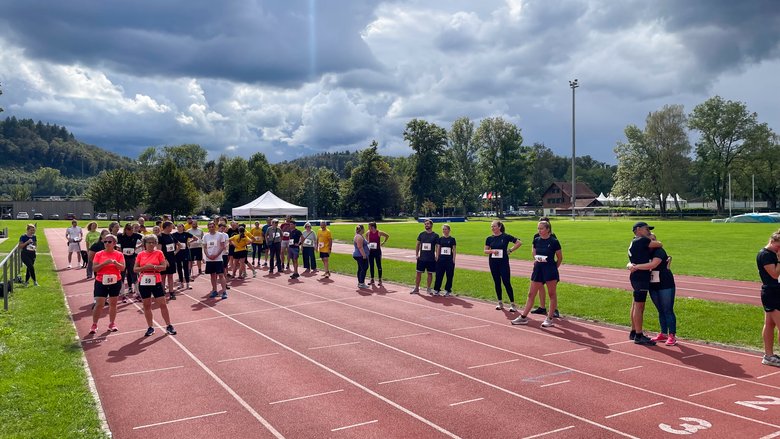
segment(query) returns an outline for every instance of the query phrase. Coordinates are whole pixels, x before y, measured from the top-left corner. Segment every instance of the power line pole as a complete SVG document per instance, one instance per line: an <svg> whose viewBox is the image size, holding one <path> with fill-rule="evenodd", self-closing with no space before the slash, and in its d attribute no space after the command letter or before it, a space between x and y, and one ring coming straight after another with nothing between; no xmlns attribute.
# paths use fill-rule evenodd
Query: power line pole
<svg viewBox="0 0 780 439"><path fill-rule="evenodd" d="M572 90L572 177L571 200L572 216L572 220L576 220L576 214L575 210L576 202L576 152L575 119L575 89L579 87L578 80L574 79L573 81L569 81L569 85Z"/></svg>

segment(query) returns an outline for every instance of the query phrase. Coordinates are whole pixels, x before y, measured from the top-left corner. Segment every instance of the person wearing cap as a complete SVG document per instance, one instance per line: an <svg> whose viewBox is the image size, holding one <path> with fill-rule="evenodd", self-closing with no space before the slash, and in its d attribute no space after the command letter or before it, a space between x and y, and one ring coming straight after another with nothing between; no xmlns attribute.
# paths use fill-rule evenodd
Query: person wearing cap
<svg viewBox="0 0 780 439"><path fill-rule="evenodd" d="M270 227L267 228L265 239L270 251L269 274L272 274L274 270L274 266L276 266L278 272L282 272L283 268L281 257L281 230L279 227L279 219L273 219Z"/></svg>
<svg viewBox="0 0 780 439"><path fill-rule="evenodd" d="M93 312L93 322L90 329L90 334L95 334L98 328L97 324L104 305L107 299L109 304L109 320L108 331L115 332L118 328L115 322L117 313L117 300L122 286L121 279L121 274L125 269L124 255L115 249L117 238L113 235L107 234L101 239L106 249L96 253L93 259L93 268L95 272L94 295L96 302Z"/></svg>
<svg viewBox="0 0 780 439"><path fill-rule="evenodd" d="M302 235L302 255L303 259L304 273L316 272L317 268L315 254L315 249L317 246L317 233L312 230L312 226L310 222L306 222L304 225L304 231Z"/></svg>
<svg viewBox="0 0 780 439"><path fill-rule="evenodd" d="M652 250L651 255L651 261L645 264L634 265L630 270L646 270L650 272L650 297L658 312L660 331L658 335L650 339L656 343L663 342L668 346L673 346L677 344L676 331L676 316L674 312L675 285L673 275L669 267L671 260L664 248L659 247ZM656 236L650 232L650 240L657 241Z"/></svg>
<svg viewBox="0 0 780 439"><path fill-rule="evenodd" d="M780 284L777 280L780 276L780 241L780 229L770 236L769 241L766 246L759 251L756 258L757 266L762 284L761 291L761 301L765 313L762 333L765 353L762 359L762 364L771 366L780 367L780 356L774 354L774 347L775 331L780 325Z"/></svg>
<svg viewBox="0 0 780 439"><path fill-rule="evenodd" d="M637 270L635 266L651 262L651 254L653 249L662 247L661 241L650 240L650 231L655 228L641 221L633 224L634 237L628 250L629 262L626 267L630 270L630 280L633 291L633 300L631 308L631 316L632 328L628 337L636 344L645 345L655 345L656 343L643 334L643 317L646 301L650 287L651 273L647 270Z"/></svg>

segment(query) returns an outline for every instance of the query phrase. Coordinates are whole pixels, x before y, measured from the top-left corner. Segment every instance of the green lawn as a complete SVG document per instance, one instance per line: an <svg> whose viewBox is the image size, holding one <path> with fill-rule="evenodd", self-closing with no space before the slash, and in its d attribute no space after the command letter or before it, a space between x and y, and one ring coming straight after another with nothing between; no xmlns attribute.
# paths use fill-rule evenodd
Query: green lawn
<svg viewBox="0 0 780 439"><path fill-rule="evenodd" d="M779 228L779 224L744 224L665 220L648 220L669 254L674 256L674 273L729 279L758 281L755 259L757 253L766 243L771 233ZM552 220L553 231L562 243L565 263L583 265L622 268L627 261L627 248L633 236L631 229L635 221L626 219L574 221L562 218ZM490 233L489 221L474 221L465 223L451 223L452 235L458 240L458 252L466 254L481 255L485 239ZM422 224L380 224L380 229L390 234L389 247L414 248L417 236L423 229ZM505 223L507 232L523 240L524 246L513 257L530 260L531 256L530 244L536 229L536 221L514 220ZM332 224L334 239L350 242L354 233L354 225ZM440 233L441 224L434 224L434 230Z"/></svg>
<svg viewBox="0 0 780 439"><path fill-rule="evenodd" d="M684 340L698 340L754 349L762 349L761 332L763 325L763 310L757 306L724 303L685 298L677 298L675 306L679 336ZM558 288L560 310L562 314L628 327L631 295L624 290L583 286L561 283ZM496 300L491 273L456 269L453 288L455 294L487 300L492 303ZM383 259L383 276L386 280L413 286L415 273L414 263ZM331 271L354 275L356 271L356 264L350 255L331 254ZM518 306L523 306L529 287L529 278L513 276L512 281ZM657 332L659 328L657 312L648 298L645 315L645 329ZM420 287L425 287L425 276Z"/></svg>

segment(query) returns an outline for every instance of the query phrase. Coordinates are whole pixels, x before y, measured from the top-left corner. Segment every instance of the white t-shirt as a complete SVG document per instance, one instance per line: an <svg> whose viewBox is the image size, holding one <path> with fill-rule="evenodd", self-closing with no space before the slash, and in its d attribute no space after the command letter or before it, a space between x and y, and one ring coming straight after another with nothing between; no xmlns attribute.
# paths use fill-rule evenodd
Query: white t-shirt
<svg viewBox="0 0 780 439"><path fill-rule="evenodd" d="M72 241L76 240L76 239L80 240L82 231L81 227L77 226L73 227L69 227L66 232L69 240Z"/></svg>
<svg viewBox="0 0 780 439"><path fill-rule="evenodd" d="M217 232L213 234L209 233L204 234L202 239L204 250L203 255L205 260L213 262L220 261L222 260L221 253L215 254L217 248L222 244L227 248L227 236L223 233Z"/></svg>
<svg viewBox="0 0 780 439"><path fill-rule="evenodd" d="M226 242L226 246L221 256L228 256L229 254L229 247L227 244L228 243L229 243L230 236L226 233L221 232L217 232L217 234L221 234Z"/></svg>
<svg viewBox="0 0 780 439"><path fill-rule="evenodd" d="M192 228L187 231L199 240L197 241L193 241L189 243L189 248L201 248L203 244L202 244L201 240L202 240L204 234L203 230L199 228L195 229L196 228Z"/></svg>

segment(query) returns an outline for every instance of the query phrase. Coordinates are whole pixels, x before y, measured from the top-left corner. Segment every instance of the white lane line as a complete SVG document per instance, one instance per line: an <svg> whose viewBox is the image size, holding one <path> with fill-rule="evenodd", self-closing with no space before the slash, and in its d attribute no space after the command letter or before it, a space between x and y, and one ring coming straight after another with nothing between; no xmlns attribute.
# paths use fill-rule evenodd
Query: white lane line
<svg viewBox="0 0 780 439"><path fill-rule="evenodd" d="M771 376L778 374L780 374L780 371L775 371L777 372L774 372L760 376L757 377L757 379L760 379Z"/></svg>
<svg viewBox="0 0 780 439"><path fill-rule="evenodd" d="M484 324L486 325L481 325L464 327L451 329L450 331L459 331L473 329L489 327L492 325L490 325Z"/></svg>
<svg viewBox="0 0 780 439"><path fill-rule="evenodd" d="M410 337L418 336L423 335L427 335L430 333L428 332L420 332L422 333L417 333L401 335L396 336L386 337L386 339L394 339Z"/></svg>
<svg viewBox="0 0 780 439"><path fill-rule="evenodd" d="M635 412L658 406L663 405L663 401L658 403L652 404L647 406L641 407L634 409L618 413L611 415L605 416L605 419L608 419Z"/></svg>
<svg viewBox="0 0 780 439"><path fill-rule="evenodd" d="M484 400L484 398L480 397L482 398L478 398L464 401L452 403L448 405L451 407L456 406L473 402Z"/></svg>
<svg viewBox="0 0 780 439"><path fill-rule="evenodd" d="M427 377L438 375L439 375L439 372L435 372L433 373L427 374L410 377L393 380L385 381L377 383L380 385L392 383L405 381L417 379Z"/></svg>
<svg viewBox="0 0 780 439"><path fill-rule="evenodd" d="M589 348L579 348L577 349L573 349L564 351L556 352L541 355L544 357L557 355L586 350L591 349Z"/></svg>
<svg viewBox="0 0 780 439"><path fill-rule="evenodd" d="M633 366L635 367L626 368L618 370L618 372L622 372L632 370L638 369L643 367L645 366Z"/></svg>
<svg viewBox="0 0 780 439"><path fill-rule="evenodd" d="M183 368L185 366L181 365L183 366L178 366L162 368L149 370L140 371L125 373L110 375L111 378L126 376L142 374L168 370Z"/></svg>
<svg viewBox="0 0 780 439"><path fill-rule="evenodd" d="M147 428L163 425L180 422L196 419L218 415L227 413L227 411L222 411L195 416L183 418L167 421L151 424L133 427L133 430L137 430Z"/></svg>
<svg viewBox="0 0 780 439"><path fill-rule="evenodd" d="M351 425L337 428L330 430L333 432L352 428L366 425L376 423L379 421L377 420L371 420L373 421L369 421Z"/></svg>
<svg viewBox="0 0 780 439"><path fill-rule="evenodd" d="M777 437L780 437L780 431L774 433L772 433L761 438L759 439L773 439Z"/></svg>
<svg viewBox="0 0 780 439"><path fill-rule="evenodd" d="M696 357L705 355L702 353L698 353L696 354L689 355L681 357L679 358L683 359L687 359Z"/></svg>
<svg viewBox="0 0 780 439"><path fill-rule="evenodd" d="M571 425L573 426L569 426L561 428L551 431L534 435L530 436L527 436L521 439L532 439L540 437L547 435L556 433L568 430L575 427L575 426Z"/></svg>
<svg viewBox="0 0 780 439"><path fill-rule="evenodd" d="M688 395L690 397L696 396L720 390L731 387L736 386L736 383L735 383L723 386L712 389L699 392Z"/></svg>
<svg viewBox="0 0 780 439"><path fill-rule="evenodd" d="M357 342L352 342L336 344L321 346L311 347L307 349L311 350L315 350L337 347L352 345L361 343L359 342L361 341L355 341Z"/></svg>
<svg viewBox="0 0 780 439"><path fill-rule="evenodd" d="M476 365L468 367L468 369L473 369L503 364L519 361L519 359L512 359L508 360L486 364Z"/></svg>
<svg viewBox="0 0 780 439"><path fill-rule="evenodd" d="M561 381L548 384L542 385L540 386L541 388L558 385L561 384L568 383L571 381L569 380L563 380L565 381Z"/></svg>
<svg viewBox="0 0 780 439"><path fill-rule="evenodd" d="M634 342L633 340L625 340L627 341L616 342L607 344L607 346L614 346L631 343L635 343Z"/></svg>
<svg viewBox="0 0 780 439"><path fill-rule="evenodd" d="M304 396L277 401L271 402L270 401L269 405L273 405L277 404L305 399L337 393L345 391L343 390L345 389L341 389L337 390L326 392L315 394Z"/></svg>
<svg viewBox="0 0 780 439"><path fill-rule="evenodd" d="M280 354L277 352L275 353L261 354L249 356L233 358L218 360L217 363L222 363L226 362L243 360L248 359L258 358L276 355Z"/></svg>

